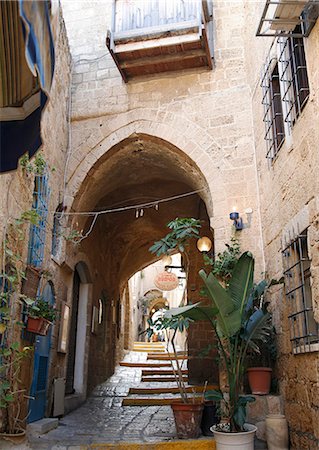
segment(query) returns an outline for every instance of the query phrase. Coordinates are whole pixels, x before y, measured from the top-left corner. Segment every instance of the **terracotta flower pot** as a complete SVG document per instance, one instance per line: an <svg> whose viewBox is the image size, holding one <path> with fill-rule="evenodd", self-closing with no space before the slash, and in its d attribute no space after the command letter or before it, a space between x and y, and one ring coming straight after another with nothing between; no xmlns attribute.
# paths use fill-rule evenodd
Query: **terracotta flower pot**
<svg viewBox="0 0 319 450"><path fill-rule="evenodd" d="M27 326L27 331L32 332L32 333L44 336L48 334L49 329L51 325L51 322L46 319L41 317L39 318L28 317Z"/></svg>
<svg viewBox="0 0 319 450"><path fill-rule="evenodd" d="M24 430L19 430L15 433L0 433L0 440L1 438L4 440L11 442L11 443L16 445L21 444L25 441L26 433L26 431Z"/></svg>
<svg viewBox="0 0 319 450"><path fill-rule="evenodd" d="M272 369L264 367L254 367L247 370L248 378L249 383L252 394L259 395L264 395L269 394L271 382L271 377Z"/></svg>
<svg viewBox="0 0 319 450"><path fill-rule="evenodd" d="M202 417L203 407L202 403L189 404L181 403L173 403L171 406L174 414L175 422L178 438L183 439L197 438L201 434L201 430L200 426Z"/></svg>

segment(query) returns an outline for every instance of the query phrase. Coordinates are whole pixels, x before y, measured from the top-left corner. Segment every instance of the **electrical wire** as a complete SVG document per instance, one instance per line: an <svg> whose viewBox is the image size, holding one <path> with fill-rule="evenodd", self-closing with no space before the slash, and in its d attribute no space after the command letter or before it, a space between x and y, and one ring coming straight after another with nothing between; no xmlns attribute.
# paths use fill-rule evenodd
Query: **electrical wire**
<svg viewBox="0 0 319 450"><path fill-rule="evenodd" d="M182 198L202 192L207 191L207 187L202 189L196 190L181 194L145 203L127 206L116 208L107 209L99 211L90 211L68 212L64 212L64 216L73 216L77 215L82 216L90 216L101 215L105 214L125 211L132 210L137 210L141 209L146 208L156 207L158 204Z"/></svg>

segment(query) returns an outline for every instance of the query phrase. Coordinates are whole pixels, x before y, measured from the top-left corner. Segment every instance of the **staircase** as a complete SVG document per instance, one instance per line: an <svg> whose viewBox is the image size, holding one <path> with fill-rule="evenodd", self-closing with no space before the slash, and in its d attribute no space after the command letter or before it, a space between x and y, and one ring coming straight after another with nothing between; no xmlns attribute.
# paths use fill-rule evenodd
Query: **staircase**
<svg viewBox="0 0 319 450"><path fill-rule="evenodd" d="M140 352L146 352L146 362L134 363L123 362L119 364L129 367L135 367L141 369L141 387L130 388L127 396L123 399L122 406L146 406L171 405L173 402L182 401L174 374L172 357L175 355L167 352L164 343L148 343L134 342L133 351ZM187 357L186 352L178 352L178 358L182 367L182 373L183 379L186 384L188 380ZM186 386L186 392L197 397L203 396L204 386L192 386ZM218 387L210 385L205 389L214 389Z"/></svg>

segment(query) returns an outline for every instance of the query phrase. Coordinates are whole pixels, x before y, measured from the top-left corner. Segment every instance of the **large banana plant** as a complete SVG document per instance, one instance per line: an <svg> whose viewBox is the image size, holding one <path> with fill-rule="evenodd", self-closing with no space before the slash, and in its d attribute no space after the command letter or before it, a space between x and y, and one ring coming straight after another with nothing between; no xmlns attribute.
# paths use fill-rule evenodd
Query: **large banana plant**
<svg viewBox="0 0 319 450"><path fill-rule="evenodd" d="M220 356L227 374L229 389L229 396L224 396L221 391L209 391L206 396L209 400L216 400L224 402L225 412L229 419L230 425L230 431L243 431L243 426L245 422L247 402L255 401L254 397L241 395L241 389L244 371L244 365L248 349L255 352L259 352L258 344L266 341L271 331L271 318L269 313L256 302L263 295L268 283L264 280L255 286L253 281L254 277L254 260L251 254L246 252L238 259L227 288L221 285L212 273L207 274L203 269L199 273L205 284L205 290L212 305L203 307L200 303L181 308L175 308L167 311L167 317L173 317L180 316L194 320L209 320L216 334Z"/></svg>

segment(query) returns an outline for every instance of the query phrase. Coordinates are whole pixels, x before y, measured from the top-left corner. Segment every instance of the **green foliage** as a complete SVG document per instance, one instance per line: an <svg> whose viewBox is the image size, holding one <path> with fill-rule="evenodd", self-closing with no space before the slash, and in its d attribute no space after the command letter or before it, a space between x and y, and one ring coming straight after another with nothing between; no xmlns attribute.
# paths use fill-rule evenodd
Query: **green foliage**
<svg viewBox="0 0 319 450"><path fill-rule="evenodd" d="M188 403L191 402L187 393L186 385L182 370L182 364L179 360L175 345L175 338L178 331L182 333L188 329L190 324L193 320L189 317L166 315L159 318L153 322L152 319L148 319L149 328L145 332L150 339L154 333L155 334L160 331L164 331L168 345L170 344L174 353L168 353L171 359L172 370L178 387L181 398L184 403Z"/></svg>
<svg viewBox="0 0 319 450"><path fill-rule="evenodd" d="M74 229L69 232L70 233L64 234L62 235L66 241L68 241L72 242L76 244L80 242L84 237L82 233L82 232L79 231L75 229Z"/></svg>
<svg viewBox="0 0 319 450"><path fill-rule="evenodd" d="M264 293L269 284L263 281L255 287L253 283L254 269L254 260L251 254L246 251L237 261L232 270L232 275L227 286L222 285L212 272L207 275L203 269L199 272L205 284L206 292L211 302L211 307L202 307L200 303L181 308L176 308L166 313L166 317L182 317L194 320L202 320L205 314L215 332L217 339L220 358L226 370L229 388L229 399L224 398L220 391L210 391L207 395L208 399L222 400L224 404L224 411L230 422L230 431L242 431L245 420L247 403L253 401L254 397L241 395L241 389L245 367L245 362L248 352L258 352L261 344L266 342L270 335L272 327L271 322L271 317L261 301Z"/></svg>
<svg viewBox="0 0 319 450"><path fill-rule="evenodd" d="M187 330L189 326L192 321L192 319L180 316L178 317L161 317L157 319L153 322L151 318L147 320L149 327L146 331L147 337L150 338L159 331L168 330L183 332Z"/></svg>
<svg viewBox="0 0 319 450"><path fill-rule="evenodd" d="M6 431L14 434L17 430L22 429L23 421L20 416L21 408L25 398L25 389L21 387L20 373L23 360L31 353L33 347L21 347L17 338L24 324L17 319L20 309L21 300L25 300L25 296L21 293L22 281L26 277L23 268L24 261L21 255L21 248L25 239L25 233L28 228L27 225L38 223L39 215L33 210L23 212L18 219L11 219L7 227L7 232L3 244L3 252L2 269L0 275L0 334L2 335L0 353L0 376L1 380L0 387L0 408L5 409L4 419L6 416ZM29 302L35 302L31 299L28 299ZM39 168L42 162L39 160Z"/></svg>
<svg viewBox="0 0 319 450"><path fill-rule="evenodd" d="M46 319L51 322L55 321L58 315L58 312L55 307L41 297L40 297L35 300L29 298L25 298L24 301L26 303L27 307L27 315L34 318L38 318L41 317Z"/></svg>
<svg viewBox="0 0 319 450"><path fill-rule="evenodd" d="M17 392L15 392L15 388L14 384L17 385L19 381L19 375L21 367L21 363L24 358L29 355L33 348L28 346L20 349L18 342L14 342L10 345L4 346L0 348L0 358L1 362L0 369L0 376L1 380L0 387L0 408L7 408L9 404L15 401Z"/></svg>
<svg viewBox="0 0 319 450"><path fill-rule="evenodd" d="M28 174L41 175L45 172L47 165L42 153L41 152L37 152L32 162L31 162L27 153L21 157L20 162L20 164L24 171Z"/></svg>
<svg viewBox="0 0 319 450"><path fill-rule="evenodd" d="M174 250L177 250L182 253L185 251L185 246L187 246L188 242L191 238L198 238L201 225L199 220L192 218L176 218L176 219L168 223L167 226L171 231L164 237L158 241L157 241L150 247L149 251L159 256L167 254Z"/></svg>
<svg viewBox="0 0 319 450"><path fill-rule="evenodd" d="M240 246L239 241L236 237L232 236L229 244L227 243L225 244L226 248L223 252L219 253L218 254L215 260L214 260L207 255L204 255L204 261L205 265L212 265L212 272L218 279L224 281L226 284L231 277L237 261L240 255Z"/></svg>

